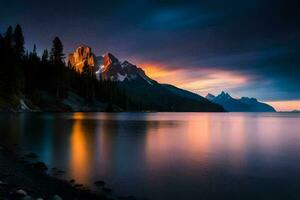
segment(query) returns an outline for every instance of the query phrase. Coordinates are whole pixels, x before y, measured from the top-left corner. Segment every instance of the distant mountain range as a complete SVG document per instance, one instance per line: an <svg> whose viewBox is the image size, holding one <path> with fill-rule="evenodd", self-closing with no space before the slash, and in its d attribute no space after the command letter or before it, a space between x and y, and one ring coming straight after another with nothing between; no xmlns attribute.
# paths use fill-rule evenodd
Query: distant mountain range
<svg viewBox="0 0 300 200"><path fill-rule="evenodd" d="M279 111L282 113L298 113L296 114L300 113L300 110L292 110L290 111Z"/></svg>
<svg viewBox="0 0 300 200"><path fill-rule="evenodd" d="M206 98L194 93L181 89L169 84L161 84L147 76L145 72L139 67L127 61L121 61L109 52L101 56L96 56L91 50L91 48L83 45L77 48L74 53L69 54L69 65L75 67L78 71L82 72L83 66L87 64L96 75L97 79L102 80L107 80L117 82L118 86L135 101L141 105L141 110L162 111L196 111L219 112L223 111L236 112L277 112L272 106L261 102L254 98L243 97L239 99L232 98L228 93L223 92L216 96L211 94L207 94Z"/></svg>
<svg viewBox="0 0 300 200"><path fill-rule="evenodd" d="M300 110L292 110L294 111L290 111L293 113L300 113Z"/></svg>
<svg viewBox="0 0 300 200"><path fill-rule="evenodd" d="M118 85L127 95L141 106L140 110L161 111L179 111L217 112L225 111L223 107L217 104L212 102L201 96L174 86L165 84L161 84L147 76L143 70L135 65L127 61L120 61L115 56L110 53L106 53L102 56L95 56L89 47L85 46L81 46L76 49L74 53L69 54L69 65L75 67L78 71L82 71L83 65L88 64L91 68L91 70L95 71L96 75L99 80L108 80L117 82Z"/></svg>
<svg viewBox="0 0 300 200"><path fill-rule="evenodd" d="M256 99L255 98L243 97L239 99L237 99L232 97L227 93L223 91L219 95L215 96L211 94L207 94L206 98L212 102L216 103L223 106L226 111L233 112L276 112L276 110L271 106L265 103L260 102Z"/></svg>

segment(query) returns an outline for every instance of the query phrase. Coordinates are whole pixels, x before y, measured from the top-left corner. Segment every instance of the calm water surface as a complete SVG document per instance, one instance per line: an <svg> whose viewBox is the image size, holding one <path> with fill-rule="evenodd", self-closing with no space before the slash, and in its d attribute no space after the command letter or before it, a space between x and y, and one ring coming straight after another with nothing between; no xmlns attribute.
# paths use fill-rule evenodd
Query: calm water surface
<svg viewBox="0 0 300 200"><path fill-rule="evenodd" d="M63 177L69 179L73 178L78 182L93 187L93 181L103 180L112 188L115 195L133 195L141 199L156 199L160 200L173 199L300 199L300 115L279 113L272 114L220 113L76 113L68 114L0 114L0 135L2 140L16 143L26 152L34 152L39 155L39 159L51 167L56 167L68 171Z"/></svg>

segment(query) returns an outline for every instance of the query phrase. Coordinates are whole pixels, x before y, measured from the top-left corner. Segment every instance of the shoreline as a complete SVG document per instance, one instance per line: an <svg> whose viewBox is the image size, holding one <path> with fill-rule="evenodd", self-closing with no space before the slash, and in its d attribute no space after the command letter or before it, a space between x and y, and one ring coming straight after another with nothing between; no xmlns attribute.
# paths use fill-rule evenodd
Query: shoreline
<svg viewBox="0 0 300 200"><path fill-rule="evenodd" d="M114 197L109 191L105 191L104 187L99 187L99 191L92 191L88 188L82 185L77 183L73 180L64 180L50 175L46 173L47 166L41 162L29 162L30 158L20 155L16 150L16 145L9 145L0 143L0 199L9 200L22 199L31 200L29 199L58 200L66 199L87 200L103 200L114 199L131 200L136 199L132 196L126 197Z"/></svg>

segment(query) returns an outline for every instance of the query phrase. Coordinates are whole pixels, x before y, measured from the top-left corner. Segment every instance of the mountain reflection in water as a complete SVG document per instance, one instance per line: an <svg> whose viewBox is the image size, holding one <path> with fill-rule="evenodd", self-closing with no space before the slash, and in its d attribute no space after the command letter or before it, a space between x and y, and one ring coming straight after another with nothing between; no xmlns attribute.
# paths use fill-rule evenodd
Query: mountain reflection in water
<svg viewBox="0 0 300 200"><path fill-rule="evenodd" d="M39 155L39 159L51 167L55 167L67 171L63 178L74 179L79 183L92 187L94 182L103 179L116 195L134 195L141 198L154 199L199 199L203 198L260 199L300 199L300 193L298 189L300 185L300 114L268 113L141 113L79 113L49 114L0 114L1 139L17 144L25 152L34 152Z"/></svg>

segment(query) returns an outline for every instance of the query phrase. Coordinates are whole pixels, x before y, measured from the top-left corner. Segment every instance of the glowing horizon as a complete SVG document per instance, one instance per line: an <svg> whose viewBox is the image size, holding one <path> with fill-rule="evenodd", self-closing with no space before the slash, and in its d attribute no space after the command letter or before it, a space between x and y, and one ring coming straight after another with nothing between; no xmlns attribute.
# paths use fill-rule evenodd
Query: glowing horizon
<svg viewBox="0 0 300 200"><path fill-rule="evenodd" d="M142 64L140 65L148 76L161 83L173 84L178 87L203 95L207 93L216 93L225 88L228 89L236 87L237 85L241 86L246 84L248 80L248 77L235 73L223 70L209 69L208 67L203 69L202 68L198 69L184 68L185 67L175 69L171 69L166 67L161 67L157 64Z"/></svg>
<svg viewBox="0 0 300 200"><path fill-rule="evenodd" d="M146 75L155 80L161 83L171 84L175 86L198 94L204 96L208 93L217 94L221 91L235 88L240 87L247 84L249 80L249 77L235 73L223 70L218 70L206 68L202 69L202 68L197 69L193 68L192 69L183 67L179 68L171 69L167 67L163 67L159 64L147 63L143 63L139 65L145 71ZM285 111L300 110L300 100L282 100L278 101L262 101L271 105L278 111Z"/></svg>
<svg viewBox="0 0 300 200"><path fill-rule="evenodd" d="M270 101L264 102L271 105L278 111L287 111L300 110L300 100L289 100L285 101Z"/></svg>

